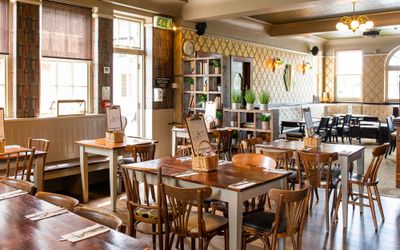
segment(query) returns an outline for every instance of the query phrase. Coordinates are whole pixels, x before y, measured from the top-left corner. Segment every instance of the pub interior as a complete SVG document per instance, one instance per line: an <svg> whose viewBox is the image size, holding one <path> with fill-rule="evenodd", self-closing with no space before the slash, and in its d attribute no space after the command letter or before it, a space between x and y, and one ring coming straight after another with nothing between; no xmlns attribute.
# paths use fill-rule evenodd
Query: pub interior
<svg viewBox="0 0 400 250"><path fill-rule="evenodd" d="M0 0L0 229L0 249L371 249L400 249L400 162L397 144L400 139L400 1L396 0L290 0L270 1L246 0Z"/></svg>

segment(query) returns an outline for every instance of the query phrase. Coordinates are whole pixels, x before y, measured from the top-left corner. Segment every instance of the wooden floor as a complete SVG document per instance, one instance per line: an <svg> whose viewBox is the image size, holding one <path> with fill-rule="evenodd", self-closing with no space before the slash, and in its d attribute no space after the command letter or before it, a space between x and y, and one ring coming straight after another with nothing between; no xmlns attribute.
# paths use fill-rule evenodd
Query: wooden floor
<svg viewBox="0 0 400 250"><path fill-rule="evenodd" d="M320 190L320 202L314 205L312 212L307 220L303 234L303 249L383 249L387 250L394 249L400 249L400 199L394 198L382 197L382 201L386 220L382 222L378 212L377 216L379 229L378 233L375 233L372 219L370 211L368 207L364 208L364 214L360 215L359 206L354 209L349 205L349 221L347 230L342 230L341 218L339 213L339 220L338 224L331 227L331 232L327 234L325 228L324 205L324 195ZM111 213L110 202L108 196L107 183L90 187L91 192L90 197L91 201L84 205ZM120 195L120 199L117 204L117 211L115 214L121 218L125 223L127 220L127 213L124 195ZM209 249L223 249L223 236L216 236L211 242ZM258 242L254 242L248 245L247 249L262 249L262 244ZM151 244L151 238L142 234L138 234L137 238L145 241ZM287 242L287 249L293 249L289 239ZM190 249L189 241L187 241L187 249Z"/></svg>

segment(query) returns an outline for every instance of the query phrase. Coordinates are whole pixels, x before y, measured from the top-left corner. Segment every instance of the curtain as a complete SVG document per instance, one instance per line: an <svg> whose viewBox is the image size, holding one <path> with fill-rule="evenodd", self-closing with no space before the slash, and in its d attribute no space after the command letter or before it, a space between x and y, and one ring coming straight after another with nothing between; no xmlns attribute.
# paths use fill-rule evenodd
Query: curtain
<svg viewBox="0 0 400 250"><path fill-rule="evenodd" d="M92 9L47 1L43 1L42 8L42 56L46 57L75 59L88 60L92 60Z"/></svg>
<svg viewBox="0 0 400 250"><path fill-rule="evenodd" d="M9 0L0 0L0 54L8 54L9 50L9 4Z"/></svg>

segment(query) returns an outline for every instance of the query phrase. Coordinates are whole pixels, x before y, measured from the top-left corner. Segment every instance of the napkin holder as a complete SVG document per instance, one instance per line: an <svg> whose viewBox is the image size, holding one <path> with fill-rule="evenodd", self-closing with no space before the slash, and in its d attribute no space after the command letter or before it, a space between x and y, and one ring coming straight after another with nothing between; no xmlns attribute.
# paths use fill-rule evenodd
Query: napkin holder
<svg viewBox="0 0 400 250"><path fill-rule="evenodd" d="M106 140L110 142L119 143L123 142L124 140L124 132L122 131L107 131L106 134Z"/></svg>
<svg viewBox="0 0 400 250"><path fill-rule="evenodd" d="M321 146L321 137L304 137L303 139L304 147L315 148L317 148Z"/></svg>
<svg viewBox="0 0 400 250"><path fill-rule="evenodd" d="M6 140L2 139L0 141L0 153L5 153L5 141Z"/></svg>

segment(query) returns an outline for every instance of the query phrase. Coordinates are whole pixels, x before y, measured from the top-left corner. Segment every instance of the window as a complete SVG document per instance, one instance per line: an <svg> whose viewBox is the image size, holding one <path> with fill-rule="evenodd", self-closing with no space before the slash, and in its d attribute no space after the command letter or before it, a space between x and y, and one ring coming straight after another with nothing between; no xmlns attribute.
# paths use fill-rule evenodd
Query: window
<svg viewBox="0 0 400 250"><path fill-rule="evenodd" d="M6 82L6 57L1 55L0 56L0 107L5 107L6 99L6 86L5 88Z"/></svg>
<svg viewBox="0 0 400 250"><path fill-rule="evenodd" d="M362 80L362 50L354 50L352 51L338 51L336 54L336 98L339 100L361 100Z"/></svg>
<svg viewBox="0 0 400 250"><path fill-rule="evenodd" d="M67 60L46 59L42 59L41 66L41 86L40 91L41 95L40 102L40 111L42 115L55 115L57 111L57 100L64 100L79 99L87 101L88 99L89 73L89 64L87 61Z"/></svg>
<svg viewBox="0 0 400 250"><path fill-rule="evenodd" d="M396 48L393 52L389 54L388 59L385 61L387 62L386 67L386 96L387 101L398 101L399 97L399 92L400 70L400 48Z"/></svg>
<svg viewBox="0 0 400 250"><path fill-rule="evenodd" d="M113 25L114 33L113 37L114 43L114 47L126 48L131 49L142 49L143 47L142 36L143 22L138 20L127 19L119 18L115 18L114 21L114 27Z"/></svg>

